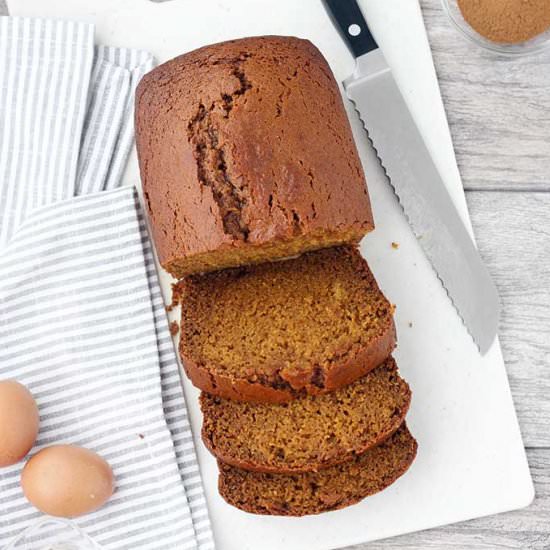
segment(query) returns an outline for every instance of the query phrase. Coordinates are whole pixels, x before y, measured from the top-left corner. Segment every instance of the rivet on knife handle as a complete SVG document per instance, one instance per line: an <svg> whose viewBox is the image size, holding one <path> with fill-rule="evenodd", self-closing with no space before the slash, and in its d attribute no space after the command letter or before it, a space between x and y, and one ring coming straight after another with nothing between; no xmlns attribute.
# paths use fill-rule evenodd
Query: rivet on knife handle
<svg viewBox="0 0 550 550"><path fill-rule="evenodd" d="M370 31L356 0L323 0L329 15L342 36L346 44L356 58L379 47Z"/></svg>

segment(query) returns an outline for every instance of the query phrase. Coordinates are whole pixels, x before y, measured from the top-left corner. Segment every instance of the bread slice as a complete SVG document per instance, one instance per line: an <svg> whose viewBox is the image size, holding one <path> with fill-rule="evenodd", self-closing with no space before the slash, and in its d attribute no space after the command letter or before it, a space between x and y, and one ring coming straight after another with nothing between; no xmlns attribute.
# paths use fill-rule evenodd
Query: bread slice
<svg viewBox="0 0 550 550"><path fill-rule="evenodd" d="M207 447L217 458L230 465L253 471L283 473L314 471L347 461L375 446L395 432L403 422L410 404L411 392L405 381L400 377L394 360L390 357L385 363L354 383L327 394L316 396L305 396L284 404L236 402L202 393L200 400L203 417L202 437Z"/></svg>
<svg viewBox="0 0 550 550"><path fill-rule="evenodd" d="M317 394L333 390L353 382L383 362L395 347L396 338L391 306L380 290L366 262L355 247L338 247L308 253L294 259L232 269L184 279L180 286L182 310L180 354L188 376L195 385L210 394L235 400L269 402L284 402L305 394Z"/></svg>
<svg viewBox="0 0 550 550"><path fill-rule="evenodd" d="M251 472L233 467L220 462L219 491L222 497L230 504L245 511L257 514L292 516L300 516L338 509L358 502L364 498L385 489L406 472L416 456L417 444L405 425L383 443L346 463L316 472L300 473L288 475Z"/></svg>

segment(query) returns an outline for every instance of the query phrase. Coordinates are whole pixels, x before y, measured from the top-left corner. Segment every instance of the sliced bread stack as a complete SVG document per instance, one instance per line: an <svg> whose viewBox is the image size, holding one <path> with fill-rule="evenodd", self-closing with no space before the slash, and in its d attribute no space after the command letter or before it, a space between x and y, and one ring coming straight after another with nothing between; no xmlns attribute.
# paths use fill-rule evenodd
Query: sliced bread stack
<svg viewBox="0 0 550 550"><path fill-rule="evenodd" d="M396 341L392 304L384 297L356 244L373 226L366 184L337 85L324 58L310 42L288 37L257 37L209 46L172 60L149 73L138 86L136 105L136 134L144 195L161 265L179 279L177 294L182 306L179 353L188 376L201 391L204 443L219 461L219 491L228 503L251 513L301 516L341 508L387 487L406 471L416 455L416 443L404 423L412 395L391 357Z"/></svg>
<svg viewBox="0 0 550 550"><path fill-rule="evenodd" d="M250 513L300 515L341 508L385 488L406 471L415 456L416 443L403 424L412 395L390 354L396 342L391 306L379 289L364 259L354 247L337 247L306 253L294 259L186 277L179 285L182 307L180 354L189 378L203 391L200 401L203 414L202 440L220 463L220 493L228 502Z"/></svg>

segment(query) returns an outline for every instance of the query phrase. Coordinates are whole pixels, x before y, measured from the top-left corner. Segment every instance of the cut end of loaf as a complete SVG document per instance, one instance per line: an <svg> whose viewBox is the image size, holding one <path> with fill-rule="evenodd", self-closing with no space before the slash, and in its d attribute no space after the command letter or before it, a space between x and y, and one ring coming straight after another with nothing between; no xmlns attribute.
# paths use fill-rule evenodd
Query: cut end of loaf
<svg viewBox="0 0 550 550"><path fill-rule="evenodd" d="M362 227L339 231L317 231L303 235L298 235L288 239L278 239L262 244L249 244L238 241L232 244L221 247L213 251L204 252L180 256L162 263L163 268L176 278L180 279L188 275L205 273L247 265L254 265L266 262L282 260L295 257L307 252L336 246L357 244L365 235L373 229L373 225L365 223Z"/></svg>

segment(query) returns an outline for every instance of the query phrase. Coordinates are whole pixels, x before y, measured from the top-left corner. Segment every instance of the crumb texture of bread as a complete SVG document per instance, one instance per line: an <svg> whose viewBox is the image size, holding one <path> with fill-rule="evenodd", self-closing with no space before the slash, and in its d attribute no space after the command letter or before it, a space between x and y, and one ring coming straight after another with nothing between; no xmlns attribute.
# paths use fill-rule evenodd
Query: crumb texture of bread
<svg viewBox="0 0 550 550"><path fill-rule="evenodd" d="M290 37L267 36L236 40L204 47L171 60L145 75L137 88L135 121L136 139L143 190L156 246L162 266L177 278L190 274L283 258L319 248L357 242L374 227L366 183L338 86L327 63L317 48L308 41Z"/></svg>
<svg viewBox="0 0 550 550"><path fill-rule="evenodd" d="M333 392L315 396L305 396L284 404L272 404L236 402L202 393L200 402L203 415L202 437L207 447L219 459L228 464L245 469L263 472L284 473L314 471L348 461L385 440L401 426L409 407L411 396L410 388L399 375L394 361L391 357L386 362L357 381Z"/></svg>
<svg viewBox="0 0 550 550"><path fill-rule="evenodd" d="M395 346L396 339L392 307L380 290L366 262L355 247L338 247L307 253L295 259L227 270L185 278L180 286L182 306L180 354L189 378L196 386L212 395L243 401L284 402L306 394L317 394L331 391L355 381L386 360Z"/></svg>
<svg viewBox="0 0 550 550"><path fill-rule="evenodd" d="M417 443L404 425L385 442L348 462L315 472L289 474L258 473L236 468L220 462L219 489L221 496L230 504L249 513L288 516L301 516L339 509L356 503L368 496L387 488L407 471L416 456Z"/></svg>

